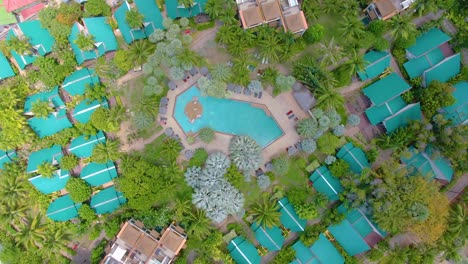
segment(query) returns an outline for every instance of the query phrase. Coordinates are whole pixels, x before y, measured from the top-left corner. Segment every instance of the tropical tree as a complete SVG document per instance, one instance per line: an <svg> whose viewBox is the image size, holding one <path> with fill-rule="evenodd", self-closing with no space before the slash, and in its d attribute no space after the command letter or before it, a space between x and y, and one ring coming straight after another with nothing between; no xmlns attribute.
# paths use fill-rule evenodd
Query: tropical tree
<svg viewBox="0 0 468 264"><path fill-rule="evenodd" d="M139 103L136 108L137 111L145 113L154 117L158 113L159 103L153 96L146 96L142 97Z"/></svg>
<svg viewBox="0 0 468 264"><path fill-rule="evenodd" d="M74 42L78 47L79 49L87 51L93 50L95 46L94 45L95 41L93 36L92 35L88 35L83 33L79 33L77 37L74 41Z"/></svg>
<svg viewBox="0 0 468 264"><path fill-rule="evenodd" d="M48 178L52 176L56 169L56 168L52 163L48 162L44 162L39 165L38 166L37 173L43 176L44 177Z"/></svg>
<svg viewBox="0 0 468 264"><path fill-rule="evenodd" d="M31 112L37 117L46 119L48 116L53 110L53 109L50 105L50 103L46 101L42 101L38 99L38 100L32 103L31 106Z"/></svg>
<svg viewBox="0 0 468 264"><path fill-rule="evenodd" d="M107 95L107 93L106 86L100 83L96 84L86 84L85 89L85 97L91 101L98 100L96 101L103 102Z"/></svg>
<svg viewBox="0 0 468 264"><path fill-rule="evenodd" d="M225 64L218 64L214 65L210 72L211 72L213 79L218 80L225 82L229 80L232 76L232 68L229 66Z"/></svg>
<svg viewBox="0 0 468 264"><path fill-rule="evenodd" d="M105 0L89 0L85 2L84 6L85 12L85 16L91 17L102 16L106 16L106 17L111 15L111 9L109 5L107 4Z"/></svg>
<svg viewBox="0 0 468 264"><path fill-rule="evenodd" d="M313 153L316 150L317 146L316 142L315 140L311 138L307 138L302 141L301 144L303 151L309 154Z"/></svg>
<svg viewBox="0 0 468 264"><path fill-rule="evenodd" d="M138 29L142 27L144 19L144 15L140 13L135 9L133 8L126 12L126 16L125 18L127 23L130 27L134 29Z"/></svg>
<svg viewBox="0 0 468 264"><path fill-rule="evenodd" d="M416 26L412 23L412 19L411 16L405 16L397 15L393 17L392 17L389 22L388 28L390 28L390 34L393 38L395 40L400 39L407 40L417 35L417 31Z"/></svg>
<svg viewBox="0 0 468 264"><path fill-rule="evenodd" d="M12 50L21 55L28 55L32 54L32 46L29 42L29 41L30 40L25 37L23 37L11 36L9 40L7 40L7 46Z"/></svg>
<svg viewBox="0 0 468 264"><path fill-rule="evenodd" d="M363 35L365 34L364 24L359 19L357 16L344 16L339 23L339 29L342 33L342 35L345 39L349 40L353 40L358 39Z"/></svg>
<svg viewBox="0 0 468 264"><path fill-rule="evenodd" d="M17 245L20 245L27 249L36 247L43 244L43 240L46 234L45 231L45 227L42 221L42 214L40 213L33 215L30 213L18 223L17 231L12 234L15 240Z"/></svg>
<svg viewBox="0 0 468 264"><path fill-rule="evenodd" d="M216 0L208 0L205 5L205 12L209 15L211 19L217 19L225 12L224 10L225 6L224 1Z"/></svg>
<svg viewBox="0 0 468 264"><path fill-rule="evenodd" d="M169 138L165 140L163 146L161 150L161 155L165 156L169 160L177 160L175 159L179 156L181 149L182 151L182 147L180 143L180 142L174 139Z"/></svg>
<svg viewBox="0 0 468 264"><path fill-rule="evenodd" d="M200 129L198 136L200 139L201 140L206 143L209 143L215 139L215 134L214 130L208 127L207 127Z"/></svg>
<svg viewBox="0 0 468 264"><path fill-rule="evenodd" d="M315 92L317 99L317 104L319 107L326 108L342 108L344 103L344 99L342 95L335 89L331 88L319 87L319 88L315 90Z"/></svg>
<svg viewBox="0 0 468 264"><path fill-rule="evenodd" d="M267 195L263 195L261 199L252 205L248 213L253 217L253 221L264 228L271 228L280 224L280 217L279 206L275 200L270 200Z"/></svg>
<svg viewBox="0 0 468 264"><path fill-rule="evenodd" d="M318 129L318 124L316 120L312 118L306 118L308 119L303 119L298 122L296 128L298 134L303 137L307 138L312 137L317 133Z"/></svg>
<svg viewBox="0 0 468 264"><path fill-rule="evenodd" d="M176 57L182 67L187 68L183 66L185 65L196 66L200 66L203 61L203 57L201 56L195 51L187 47L186 47L181 50L181 52L176 55ZM186 67L190 68L185 70L191 70L189 69L193 67Z"/></svg>
<svg viewBox="0 0 468 264"><path fill-rule="evenodd" d="M67 253L71 253L72 251L68 246L72 238L71 234L63 227L49 227L45 233L43 241L42 246L39 250L39 253L44 257L50 261L54 261L57 263L63 263L65 257L61 254Z"/></svg>
<svg viewBox="0 0 468 264"><path fill-rule="evenodd" d="M274 159L272 163L273 163L273 170L277 175L282 176L286 175L286 174L289 170L289 159L284 155L282 155L277 158Z"/></svg>
<svg viewBox="0 0 468 264"><path fill-rule="evenodd" d="M351 57L347 60L343 66L346 72L351 76L352 76L358 73L357 72L361 71L367 66L368 62L366 61L365 61L364 57L355 50L353 50Z"/></svg>
<svg viewBox="0 0 468 264"><path fill-rule="evenodd" d="M230 143L229 148L231 154L231 158L234 164L243 172L248 173L258 168L262 160L261 149L259 145L251 138L247 136L236 136L231 139Z"/></svg>
<svg viewBox="0 0 468 264"><path fill-rule="evenodd" d="M466 208L462 202L460 202L454 206L450 212L450 214L448 220L448 231L458 235L459 234L466 234L468 227L467 221Z"/></svg>
<svg viewBox="0 0 468 264"><path fill-rule="evenodd" d="M63 156L59 163L60 163L60 168L64 170L70 170L76 167L79 163L79 158L76 156L72 154L68 155Z"/></svg>
<svg viewBox="0 0 468 264"><path fill-rule="evenodd" d="M263 87L261 82L257 80L252 80L247 87L252 93L257 94L263 91Z"/></svg>
<svg viewBox="0 0 468 264"><path fill-rule="evenodd" d="M128 60L133 61L135 66L139 66L145 63L148 57L154 52L155 46L151 44L148 40L136 40L138 41L133 42L131 46L129 47L128 56Z"/></svg>
<svg viewBox="0 0 468 264"><path fill-rule="evenodd" d="M8 207L12 207L13 208L17 206L24 201L28 195L28 190L23 177L19 176L22 174L15 175L9 174L2 174L2 178L0 181L0 202Z"/></svg>
<svg viewBox="0 0 468 264"><path fill-rule="evenodd" d="M109 119L119 124L120 123L128 118L127 110L124 106L118 105L116 105L111 108L109 112Z"/></svg>
<svg viewBox="0 0 468 264"><path fill-rule="evenodd" d="M454 104L456 101L452 93L453 89L454 90L453 86L448 83L442 83L436 80L431 82L427 88L423 89L420 94L419 99L421 103L421 109L426 117L430 118L436 114L438 109L443 107L447 107Z"/></svg>
<svg viewBox="0 0 468 264"><path fill-rule="evenodd" d="M270 177L268 177L268 176L264 174L257 177L257 184L259 188L263 191L264 191L270 186L271 182Z"/></svg>
<svg viewBox="0 0 468 264"><path fill-rule="evenodd" d="M132 117L132 121L135 126L139 131L148 127L153 123L154 119L152 115L142 112L138 111L140 112L136 112Z"/></svg>
<svg viewBox="0 0 468 264"><path fill-rule="evenodd" d="M333 37L328 43L324 44L325 43L320 43L319 46L320 53L322 54L322 58L320 64L323 65L333 65L337 63L343 56L342 48L336 44L335 40Z"/></svg>
<svg viewBox="0 0 468 264"><path fill-rule="evenodd" d="M292 76L287 76L280 74L276 76L275 83L275 90L276 90L278 94L284 92L291 90L291 89L296 81L296 79Z"/></svg>
<svg viewBox="0 0 468 264"><path fill-rule="evenodd" d="M82 179L81 178L71 177L68 181L65 187L65 188L70 196L70 197L75 203L79 203L83 202L87 200L91 197L92 191L91 187Z"/></svg>
<svg viewBox="0 0 468 264"><path fill-rule="evenodd" d="M171 79L176 80L181 80L183 79L185 74L184 70L180 67L172 67L171 69L170 67L169 75Z"/></svg>
<svg viewBox="0 0 468 264"><path fill-rule="evenodd" d="M190 235L196 239L202 241L208 237L211 233L214 228L210 225L211 221L207 218L205 213L203 210L197 209L191 212L190 212L186 220L187 220L188 224L187 235Z"/></svg>
<svg viewBox="0 0 468 264"><path fill-rule="evenodd" d="M114 140L108 140L104 143L101 143L97 144L93 150L92 154L91 159L94 162L101 163L105 163L109 161L109 160L114 161L115 161L120 158L119 146L119 142Z"/></svg>
<svg viewBox="0 0 468 264"><path fill-rule="evenodd" d="M267 33L262 36L258 43L258 51L260 56L268 61L273 62L278 62L280 59L281 55L283 51L283 48L281 44L281 40L277 34L275 34Z"/></svg>

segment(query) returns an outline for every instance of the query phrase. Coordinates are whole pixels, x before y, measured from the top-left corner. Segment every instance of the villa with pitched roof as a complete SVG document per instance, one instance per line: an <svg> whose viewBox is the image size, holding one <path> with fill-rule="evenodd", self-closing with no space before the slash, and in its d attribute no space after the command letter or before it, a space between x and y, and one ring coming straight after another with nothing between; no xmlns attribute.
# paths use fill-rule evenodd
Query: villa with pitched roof
<svg viewBox="0 0 468 264"><path fill-rule="evenodd" d="M297 1L291 0L286 1L272 0L237 0L239 15L243 28L247 29L266 24L272 27L283 27L285 31L289 31L298 35L302 35L308 27L308 25L304 14Z"/></svg>
<svg viewBox="0 0 468 264"><path fill-rule="evenodd" d="M95 163L93 162L86 165L82 170L80 174L80 178L93 187L97 187L110 182L118 176L117 170L115 165L111 160L106 163Z"/></svg>
<svg viewBox="0 0 468 264"><path fill-rule="evenodd" d="M359 77L362 81L375 78L382 74L389 66L390 68L391 57L388 52L380 51L375 51L373 50L368 52L364 56L364 60L366 63L366 67L361 71L357 73Z"/></svg>
<svg viewBox="0 0 468 264"><path fill-rule="evenodd" d="M70 75L66 77L61 87L69 96L83 95L85 91L87 85L95 85L100 83L99 78L95 73L94 69L86 68L81 69L77 70Z"/></svg>
<svg viewBox="0 0 468 264"><path fill-rule="evenodd" d="M26 173L32 173L37 172L38 168L39 165L45 162L52 163L50 164L57 165L63 156L63 154L61 146L57 145L53 145L52 147L43 149L35 152L33 152L30 154L28 159Z"/></svg>
<svg viewBox="0 0 468 264"><path fill-rule="evenodd" d="M313 187L320 193L326 195L329 200L334 201L340 200L338 194L342 192L343 188L340 182L329 170L326 166L321 166L314 171L309 178L312 183Z"/></svg>
<svg viewBox="0 0 468 264"><path fill-rule="evenodd" d="M468 124L468 81L463 81L454 85L454 89L455 89L452 93L456 101L453 105L440 109L439 112L441 112L447 120L451 120L454 125L464 124L462 125Z"/></svg>
<svg viewBox="0 0 468 264"><path fill-rule="evenodd" d="M269 250L270 251L276 251L281 250L282 247L285 240L285 238L282 233L281 229L277 226L271 227L272 228L262 226L257 224L258 223L252 223L251 228L252 232L254 232L256 240L265 248Z"/></svg>
<svg viewBox="0 0 468 264"><path fill-rule="evenodd" d="M81 23L76 21L73 26L69 38L70 44L75 55L75 57L79 65L88 60L95 59L104 55L108 52L116 51L118 47L117 41L111 27L106 23L107 17L91 17L81 19ZM84 34L88 36L92 36L94 41L94 46L92 50L81 50L75 42L80 34Z"/></svg>
<svg viewBox="0 0 468 264"><path fill-rule="evenodd" d="M43 4L41 0L3 0L3 5L6 11L7 12L12 13L18 17L20 21L24 21L35 17L39 12L41 10L45 7L44 2Z"/></svg>
<svg viewBox="0 0 468 264"><path fill-rule="evenodd" d="M363 11L366 16L371 20L377 20L375 19L383 20L387 20L391 18L409 7L416 0L373 0Z"/></svg>
<svg viewBox="0 0 468 264"><path fill-rule="evenodd" d="M300 232L305 230L306 225L307 221L304 219L299 218L299 217L287 198L288 197L285 197L278 201L280 216L280 221L283 226L290 230L294 232Z"/></svg>
<svg viewBox="0 0 468 264"><path fill-rule="evenodd" d="M345 161L349 164L350 168L351 171L357 174L361 174L364 169L366 168L370 168L370 165L368 160L365 154L362 149L359 148L354 146L352 142L350 142L346 144L338 151L336 157Z"/></svg>
<svg viewBox="0 0 468 264"><path fill-rule="evenodd" d="M172 263L183 248L185 248L187 237L184 230L177 225L171 224L160 232L150 229L145 228L142 222L131 219L124 223L110 247L106 249L106 255L101 262L101 264L136 263L145 263L149 264L154 263Z"/></svg>
<svg viewBox="0 0 468 264"><path fill-rule="evenodd" d="M32 20L16 24L18 28L12 28L8 33L6 39L9 40L13 37L24 38L29 42L31 46L31 50L26 54L19 54L13 50L10 50L11 54L17 65L21 70L25 69L28 65L32 64L39 55L44 56L51 52L54 44L55 40L51 35L47 29L43 28L38 20Z"/></svg>
<svg viewBox="0 0 468 264"><path fill-rule="evenodd" d="M95 135L90 136L88 135L83 135L76 138L72 140L68 148L68 151L79 158L86 158L90 157L95 146L100 143L104 143L106 141L106 137L102 131L100 131Z"/></svg>
<svg viewBox="0 0 468 264"><path fill-rule="evenodd" d="M261 258L257 250L254 245L243 237L239 236L230 241L228 245L228 250L231 256L236 263L261 264Z"/></svg>
<svg viewBox="0 0 468 264"><path fill-rule="evenodd" d="M101 103L97 100L92 101L88 99L85 99L78 104L71 113L73 118L77 121L83 124L85 124L89 122L91 118L92 113L98 109L100 107L109 108L107 100L105 98Z"/></svg>
<svg viewBox="0 0 468 264"><path fill-rule="evenodd" d="M409 157L403 155L399 158L405 165L411 175L417 174L434 179L438 180L443 186L449 183L453 177L454 171L449 161L439 156L434 156L434 149L432 145L428 145L424 151L420 151L415 148L411 146L409 149Z"/></svg>
<svg viewBox="0 0 468 264"><path fill-rule="evenodd" d="M8 60L2 52L0 50L0 81L1 81L7 78L12 77L16 75Z"/></svg>
<svg viewBox="0 0 468 264"><path fill-rule="evenodd" d="M65 186L68 181L70 177L70 175L69 171L65 170L58 169L53 173L52 177L45 177L41 175L33 176L34 177L28 179L31 184L42 193L45 194L50 194L61 190L65 188Z"/></svg>
<svg viewBox="0 0 468 264"><path fill-rule="evenodd" d="M78 211L82 204L83 203L76 203L69 197L71 196L67 194L58 198L51 202L46 212L46 216L55 221L64 222L72 219L78 217Z"/></svg>
<svg viewBox="0 0 468 264"><path fill-rule="evenodd" d="M292 246L296 253L296 259L290 264L318 263L337 264L342 264L345 262L343 257L331 242L327 238L324 234L320 234L318 239L312 246L308 247L304 245L301 241L298 241L294 244Z"/></svg>
<svg viewBox="0 0 468 264"><path fill-rule="evenodd" d="M3 169L5 164L10 162L15 158L17 157L17 153L16 152L12 150L10 151L6 151L0 150L0 169Z"/></svg>
<svg viewBox="0 0 468 264"><path fill-rule="evenodd" d="M165 1L166 7L166 11L169 18L174 19L183 17L188 18L189 18L193 17L202 13L204 13L204 7L207 1L208 0L195 0L192 6L187 7L182 4L181 4L176 0L167 0Z"/></svg>

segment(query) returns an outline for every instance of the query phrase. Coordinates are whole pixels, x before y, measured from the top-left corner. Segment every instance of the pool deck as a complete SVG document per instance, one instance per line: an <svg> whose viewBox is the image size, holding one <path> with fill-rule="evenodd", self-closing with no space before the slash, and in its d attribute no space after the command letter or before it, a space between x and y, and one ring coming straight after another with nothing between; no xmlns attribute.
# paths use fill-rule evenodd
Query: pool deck
<svg viewBox="0 0 468 264"><path fill-rule="evenodd" d="M284 133L282 136L263 149L263 164L269 161L274 157L282 153L287 153L286 148L297 143L300 139L299 135L296 133L295 126L297 122L292 119L288 119L286 113L292 110L295 115L300 119L306 118L308 114L302 110L293 97L291 91L282 94L274 98L268 93L264 92L262 98L260 99L242 94L231 93L225 98L239 100L253 103L266 105L269 110ZM180 136L182 142L187 149L195 149L203 147L210 153L217 150L228 154L229 142L233 136L216 132L216 137L214 141L208 144L198 141L191 145L187 143L186 138L182 129L173 117L175 103L177 96L194 85L196 86L196 81L202 76L198 74L189 79L187 82L180 81L176 81L178 88L168 92L167 97L169 98L167 115L161 115L168 119L165 127L172 127L176 135Z"/></svg>

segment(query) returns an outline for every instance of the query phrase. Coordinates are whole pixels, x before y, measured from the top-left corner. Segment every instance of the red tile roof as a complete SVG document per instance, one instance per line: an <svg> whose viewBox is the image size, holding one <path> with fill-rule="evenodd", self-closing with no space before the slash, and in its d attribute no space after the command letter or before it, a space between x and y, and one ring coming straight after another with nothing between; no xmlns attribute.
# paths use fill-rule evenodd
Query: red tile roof
<svg viewBox="0 0 468 264"><path fill-rule="evenodd" d="M3 6L6 8L7 12L11 12L19 9L37 1L38 0L4 0Z"/></svg>
<svg viewBox="0 0 468 264"><path fill-rule="evenodd" d="M20 11L20 14L24 21L25 20L26 20L37 14L40 10L41 10L46 6L42 3L39 3L39 4L29 7Z"/></svg>

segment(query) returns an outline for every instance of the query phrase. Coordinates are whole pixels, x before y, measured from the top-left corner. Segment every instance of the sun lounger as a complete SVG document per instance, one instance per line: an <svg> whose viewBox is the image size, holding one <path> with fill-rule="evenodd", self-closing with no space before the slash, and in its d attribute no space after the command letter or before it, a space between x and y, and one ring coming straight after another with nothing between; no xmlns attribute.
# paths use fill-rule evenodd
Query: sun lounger
<svg viewBox="0 0 468 264"><path fill-rule="evenodd" d="M293 114L292 114L288 116L288 119L292 119L296 116Z"/></svg>
<svg viewBox="0 0 468 264"><path fill-rule="evenodd" d="M260 100L262 96L262 92L260 92L258 96L258 97Z"/></svg>
<svg viewBox="0 0 468 264"><path fill-rule="evenodd" d="M285 114L288 116L294 112L291 110Z"/></svg>

